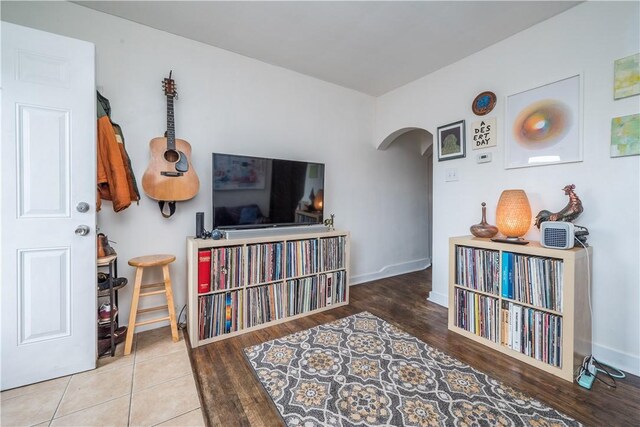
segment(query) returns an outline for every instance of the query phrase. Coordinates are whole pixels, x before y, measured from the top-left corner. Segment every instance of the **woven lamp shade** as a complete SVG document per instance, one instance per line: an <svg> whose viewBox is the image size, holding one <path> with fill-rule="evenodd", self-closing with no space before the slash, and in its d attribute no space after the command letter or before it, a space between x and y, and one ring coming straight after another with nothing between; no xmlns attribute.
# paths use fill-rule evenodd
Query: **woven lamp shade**
<svg viewBox="0 0 640 427"><path fill-rule="evenodd" d="M530 205L526 193L522 190L504 190L501 195L497 206L496 215L496 219L498 230L505 236L509 238L517 238L525 235L531 226L532 215Z"/></svg>

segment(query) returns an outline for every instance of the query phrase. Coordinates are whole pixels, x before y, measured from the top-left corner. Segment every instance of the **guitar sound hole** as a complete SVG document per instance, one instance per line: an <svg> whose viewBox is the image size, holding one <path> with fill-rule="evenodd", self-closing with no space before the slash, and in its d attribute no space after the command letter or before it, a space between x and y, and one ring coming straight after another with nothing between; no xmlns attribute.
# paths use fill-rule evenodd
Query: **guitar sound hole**
<svg viewBox="0 0 640 427"><path fill-rule="evenodd" d="M174 150L167 150L166 152L165 150L164 156L165 160L172 163L178 161L179 157L179 154Z"/></svg>

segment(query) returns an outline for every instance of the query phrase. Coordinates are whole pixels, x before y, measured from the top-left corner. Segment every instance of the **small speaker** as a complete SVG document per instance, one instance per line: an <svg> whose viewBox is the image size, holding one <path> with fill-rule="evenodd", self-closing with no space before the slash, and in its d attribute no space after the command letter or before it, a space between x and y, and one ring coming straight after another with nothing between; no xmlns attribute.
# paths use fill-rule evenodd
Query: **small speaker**
<svg viewBox="0 0 640 427"><path fill-rule="evenodd" d="M204 224L204 212L197 212L196 215L196 237L199 238L204 238L205 233Z"/></svg>
<svg viewBox="0 0 640 427"><path fill-rule="evenodd" d="M574 224L567 222L562 222L546 221L541 224L541 245L546 248L565 249L574 248L575 228Z"/></svg>
<svg viewBox="0 0 640 427"><path fill-rule="evenodd" d="M219 230L213 230L211 234L211 236L214 240L218 240L222 238L224 233Z"/></svg>

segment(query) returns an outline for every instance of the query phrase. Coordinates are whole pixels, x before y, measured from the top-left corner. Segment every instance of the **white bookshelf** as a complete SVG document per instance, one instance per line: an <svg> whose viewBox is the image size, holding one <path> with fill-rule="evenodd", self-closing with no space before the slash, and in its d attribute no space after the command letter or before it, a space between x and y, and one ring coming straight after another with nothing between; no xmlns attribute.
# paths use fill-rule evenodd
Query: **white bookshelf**
<svg viewBox="0 0 640 427"><path fill-rule="evenodd" d="M216 240L187 237L188 291L188 330L190 342L193 348L206 344L348 304L349 300L349 232L301 228L300 232L288 230L280 234L258 233L256 237L247 236ZM211 289L206 292L198 292L198 257L201 250L215 251L223 248L238 248L239 256L234 257L234 262L226 265L233 269L236 287L224 289ZM209 301L220 299L229 292L237 293L238 309L232 316L237 316L237 330L214 333L203 333L203 326L211 323L200 312L203 297ZM258 288L268 287L277 284L284 291L278 305L284 314L278 318L248 327L250 315L256 312L256 305L249 305L249 295L251 291L255 297ZM259 274L254 270L250 270L249 260L251 249L259 245L270 245L281 244L282 248L280 255L280 275L276 276L267 272L273 272L275 268L275 257L254 256L251 263L254 267L259 266L263 268L264 274ZM301 299L289 294L293 286L303 287L308 292L304 295L316 302L316 307L312 307L295 314L289 315L290 306ZM220 273L229 274L228 269L223 270L219 264L210 281ZM296 268L288 268L287 263L291 261L293 256ZM326 281L331 283L330 295L326 294ZM219 312L209 306L208 313ZM302 249L315 248L312 254ZM215 270L212 251L211 269ZM336 292L339 284L342 292ZM305 285L294 285L303 281ZM278 310L270 310L271 315ZM323 277L331 277L330 281ZM299 257L304 253L304 259Z"/></svg>
<svg viewBox="0 0 640 427"><path fill-rule="evenodd" d="M565 250L544 248L537 242L521 245L493 242L489 239L470 236L450 237L449 246L449 307L448 326L450 330L568 381L573 381L575 371L585 356L591 354L591 317L589 305L588 270L593 248L585 249L581 247ZM512 317L510 327L501 325L510 311L504 307L510 305L531 314L534 318L560 320L559 337L554 338L559 344L559 356L555 362L541 360L541 354L548 350L548 342L536 351L534 343L540 343L543 339L534 331L530 331L529 348L516 350L513 341L510 345L506 337L510 334L513 340L514 330L510 329L516 322ZM545 295L553 295L552 286L558 286L558 291L544 303L533 301L531 295L537 295L532 280L526 278L530 270L522 269L518 277L510 282L530 283L525 292L528 296L504 296L503 288L509 281L503 280L503 261L505 253L512 254L521 260L540 259L554 265L555 279L550 278L553 274L539 276L535 282L539 290L548 291ZM497 283L486 284L487 269L491 270L484 258L480 258L474 273L470 273L461 278L457 273L458 269L470 265L457 261L459 248L471 248L479 251L481 257L488 253L497 255ZM484 316L477 322L478 312L472 309L464 310L464 301L484 301ZM484 276L478 286L478 275ZM468 280L470 274L474 279Z"/></svg>

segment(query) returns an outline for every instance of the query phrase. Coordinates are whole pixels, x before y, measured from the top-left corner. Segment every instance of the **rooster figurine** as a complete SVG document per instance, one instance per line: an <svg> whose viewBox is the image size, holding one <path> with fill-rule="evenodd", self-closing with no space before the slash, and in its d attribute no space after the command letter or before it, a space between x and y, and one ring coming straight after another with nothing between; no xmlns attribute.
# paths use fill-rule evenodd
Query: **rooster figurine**
<svg viewBox="0 0 640 427"><path fill-rule="evenodd" d="M577 218L583 211L582 202L574 192L575 185L571 184L564 187L565 195L569 195L569 202L562 210L556 213L553 213L547 210L540 211L535 218L535 224L539 230L540 229L541 223L545 221L556 221L571 222Z"/></svg>

